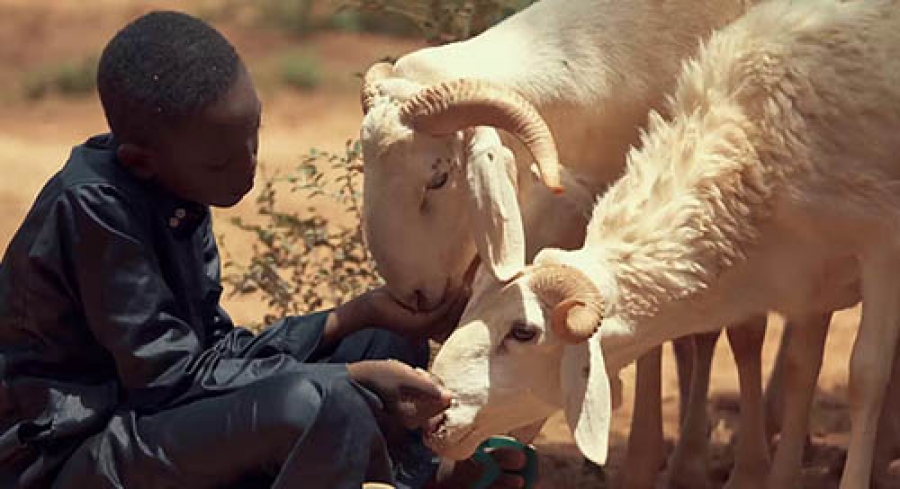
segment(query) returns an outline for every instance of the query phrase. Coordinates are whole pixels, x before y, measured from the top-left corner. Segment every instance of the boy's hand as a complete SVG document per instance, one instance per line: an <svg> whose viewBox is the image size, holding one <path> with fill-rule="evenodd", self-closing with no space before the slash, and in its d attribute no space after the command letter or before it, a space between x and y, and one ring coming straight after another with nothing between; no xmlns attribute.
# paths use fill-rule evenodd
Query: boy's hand
<svg viewBox="0 0 900 489"><path fill-rule="evenodd" d="M429 489L453 489L461 487L470 487L481 478L484 467L476 461L471 458L466 460L458 461L442 460L440 467L434 482L425 488ZM517 449L501 447L488 449L487 453L492 457L494 461L503 472L489 487L493 489L515 489L524 487L525 482L522 476L511 472L519 471L524 468L526 461L524 453Z"/></svg>
<svg viewBox="0 0 900 489"><path fill-rule="evenodd" d="M367 292L336 308L328 318L325 329L325 342L335 341L361 329L369 327L380 327L414 340L423 340L427 338L442 340L455 328L471 293L468 289L459 290L448 296L442 304L433 310L425 312L416 312L409 309L394 299L384 286Z"/></svg>
<svg viewBox="0 0 900 489"><path fill-rule="evenodd" d="M422 426L431 418L437 415L449 407L452 400L452 395L436 383L428 373L394 360L369 360L349 364L347 368L351 378L376 394L384 404L386 412L397 420L407 429L414 429Z"/></svg>
<svg viewBox="0 0 900 489"><path fill-rule="evenodd" d="M421 312L412 311L399 302L395 300L384 286L370 291L360 298L365 300L370 320L376 325L412 339L441 338L445 336L456 327L470 296L469 289L459 290L448 296L443 303L431 311Z"/></svg>

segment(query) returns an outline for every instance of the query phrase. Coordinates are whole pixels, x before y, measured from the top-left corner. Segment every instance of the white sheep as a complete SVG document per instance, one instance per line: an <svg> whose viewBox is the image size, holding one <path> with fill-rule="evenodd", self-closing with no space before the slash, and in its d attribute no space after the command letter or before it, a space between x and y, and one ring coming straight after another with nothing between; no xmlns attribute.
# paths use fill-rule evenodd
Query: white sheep
<svg viewBox="0 0 900 489"><path fill-rule="evenodd" d="M599 464L606 458L611 396L609 376L665 340L733 324L761 311L776 310L794 317L812 317L863 302L862 318L849 367L851 433L841 489L868 488L877 424L900 330L900 166L900 1L774 0L758 6L710 38L695 59L686 63L664 117L653 112L639 148L629 153L626 172L597 203L580 250L542 249L532 265L505 282L481 273L459 328L450 336L434 360L433 371L458 397L428 438L433 448L449 457L466 457L486 435L509 430L564 408L580 450ZM774 477L786 477L773 470L768 487L785 487Z"/></svg>
<svg viewBox="0 0 900 489"><path fill-rule="evenodd" d="M406 54L395 65L377 64L368 71L362 94L365 115L361 130L365 166L364 211L367 243L382 275L397 297L412 308L428 309L441 301L448 288L457 287L477 251L497 277L510 278L509 265L547 246L574 248L580 244L594 198L623 172L627 148L636 143L649 109L662 106L663 94L673 86L680 62L694 52L700 40L745 11L751 0L639 0L630 2L543 0L470 40ZM702 354L696 363L698 386L688 408L683 394L682 413L688 412L673 464L674 479L698 488L698 474L705 474L705 450L681 450L706 444L706 389L715 334L702 339ZM755 425L745 424L734 479L758 474L768 454L762 427L760 396L746 391L742 417L760 421ZM661 426L636 415L630 451L645 456L644 467L634 467L642 462L630 457L632 468L626 472L636 486L652 485L662 452ZM635 403L640 412L659 418L659 349L639 369L639 385L644 386ZM761 333L734 341L741 378L759 392ZM555 195L538 182L529 169L530 156L516 141L489 127L498 127L527 140L549 187L565 186L565 194ZM554 146L543 141L553 135L563 166L558 174ZM523 226L527 239L521 240L509 230ZM731 334L747 336L746 327ZM491 161L485 155L495 155L502 164ZM764 325L764 315L752 321Z"/></svg>

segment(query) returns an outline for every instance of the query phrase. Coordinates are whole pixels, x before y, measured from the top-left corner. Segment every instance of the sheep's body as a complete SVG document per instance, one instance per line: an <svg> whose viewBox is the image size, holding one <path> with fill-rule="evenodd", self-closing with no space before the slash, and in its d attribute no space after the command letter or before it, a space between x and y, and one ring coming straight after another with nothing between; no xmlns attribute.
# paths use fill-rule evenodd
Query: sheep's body
<svg viewBox="0 0 900 489"><path fill-rule="evenodd" d="M578 174L595 190L601 190L620 175L628 148L638 140L638 129L645 124L648 108L660 106L664 95L672 86L682 60L694 53L700 40L744 12L749 0L697 0L613 2L600 1L542 0L480 35L465 41L418 51L399 58L394 71L400 76L426 85L453 78L468 78L488 80L510 88L522 95L537 108L550 127L558 146L561 162L571 171Z"/></svg>
<svg viewBox="0 0 900 489"><path fill-rule="evenodd" d="M559 160L572 177L564 195L553 197L530 173L530 157L514 139L502 133L503 142L516 154L518 177L515 183L521 205L530 256L545 246L580 245L594 198L622 174L627 149L639 141L639 131L646 123L648 110L662 106L664 96L674 85L680 62L694 53L700 41L741 14L757 0L647 0L623 2L604 0L542 0L470 40L420 50L403 56L394 64L393 77L380 85L381 101L403 101L420 89L438 82L458 78L490 81L519 93L536 108L549 126L559 151ZM402 236L418 233L409 240L420 248L423 239L447 240L458 235L439 232L430 237L411 224L417 219L396 219L396 213L369 214L369 241L378 262L382 262L388 285L400 289L418 289L431 298L440 296L448 278L423 276L436 265L430 255L417 264L415 254L404 248ZM428 166L430 157L415 161L381 161L377 154L398 139L396 111L370 115L363 120L362 141L372 157L365 159L367 178L372 177L372 189L365 197L374 200L387 182L379 173L401 174L413 166ZM408 222L406 231L377 223L389 219ZM401 270L416 274L425 284L410 284ZM389 194L383 197L395 204L399 195ZM545 219L562 213L571 219ZM383 228L390 239L376 235ZM462 274L459 270L452 279L458 281ZM389 242L395 251L384 250ZM462 212L466 206L457 201Z"/></svg>
<svg viewBox="0 0 900 489"><path fill-rule="evenodd" d="M609 405L603 394L606 368L616 371L661 342L691 333L708 332L770 309L798 317L827 313L863 301L863 316L850 367L852 433L841 489L868 487L876 425L900 329L900 291L895 278L900 269L900 15L898 0L843 2L835 0L776 0L760 6L712 37L695 60L686 64L667 110L669 121L653 113L640 147L629 155L626 173L596 204L583 247L577 251L546 250L538 254L535 267L510 284L483 285L464 315L463 324L448 340L433 366L449 388L460 391L461 404L451 409L442 435L434 439L438 449L461 450L472 440L454 440L455 430L481 424L500 427L481 412L490 384L491 402L528 402L502 391L503 379L516 370L553 370L535 359L571 365L583 345L561 348L550 333L531 356L520 356L511 344L503 356L495 350L514 321L545 325L544 307L555 307L531 293L529 278L552 263L570 265L590 278L603 300L603 322L599 333L587 342L592 356L589 378L580 381L583 404L574 412L576 441L602 459L606 447L592 446L588 433L604 432ZM563 388L537 385L519 395L557 406L573 380L563 377ZM464 356L466 372L453 365Z"/></svg>
<svg viewBox="0 0 900 489"><path fill-rule="evenodd" d="M456 78L486 80L511 89L532 103L551 129L564 169L565 195L555 196L539 183L530 170L530 156L515 139L502 132L503 143L515 152L509 182L496 182L492 193L513 193L504 200L489 195L490 207L521 216L526 238L524 254L530 260L538 250L550 246L573 248L580 246L595 197L622 174L628 148L637 143L649 109L661 109L665 93L673 87L681 61L694 53L700 41L744 12L755 0L643 0L626 2L603 0L542 0L474 38L462 42L420 50L401 57L393 67L392 77L379 84L373 107L363 122L362 138L366 168L365 210L367 241L382 274L396 296L410 304L431 307L451 288L458 284L476 253L470 234L476 220L466 204L466 166L471 156L455 148L454 137L426 140L398 122L397 111L386 102L404 101L425 86ZM454 163L444 192L420 192L429 180L434 157ZM661 430L656 434L645 433L651 424L637 420L635 441L659 445L634 449L642 457L662 456ZM653 486L657 459L644 462L655 468L627 470L636 487ZM682 439L706 437L706 418L694 416ZM659 371L640 367L644 385L659 385ZM385 148L398 146L398 140L413 149L399 157L385 157ZM696 472L706 454L690 452L684 465ZM696 475L688 469L682 473L687 482L695 483ZM650 392L639 397L661 408ZM705 414L705 404L695 402L691 410Z"/></svg>
<svg viewBox="0 0 900 489"><path fill-rule="evenodd" d="M671 104L672 121L654 115L640 150L632 152L627 173L598 203L587 232L584 253L594 249L616 278L622 317L677 321L683 332L707 331L710 323L730 323L762 310L772 309L794 316L846 308L859 300L859 261L873 249L890 249L900 244L900 137L900 63L895 57L900 51L900 24L892 14L876 22L855 11L896 12L885 7L806 1L768 6L717 36L687 68ZM671 331L671 324L648 330Z"/></svg>

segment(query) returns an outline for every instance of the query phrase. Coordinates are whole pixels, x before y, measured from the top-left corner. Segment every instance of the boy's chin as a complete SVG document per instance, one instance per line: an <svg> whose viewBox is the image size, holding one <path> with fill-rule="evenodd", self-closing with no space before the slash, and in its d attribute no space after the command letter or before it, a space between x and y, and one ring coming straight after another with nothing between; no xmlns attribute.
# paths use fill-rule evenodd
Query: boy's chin
<svg viewBox="0 0 900 489"><path fill-rule="evenodd" d="M207 205L224 208L232 207L239 203L249 192L252 188L252 184L248 189L236 192L216 196L207 203Z"/></svg>
<svg viewBox="0 0 900 489"><path fill-rule="evenodd" d="M243 198L245 194L240 194L242 195L232 196L227 198L219 199L217 201L210 204L211 206L223 208L229 208L234 206L240 202Z"/></svg>

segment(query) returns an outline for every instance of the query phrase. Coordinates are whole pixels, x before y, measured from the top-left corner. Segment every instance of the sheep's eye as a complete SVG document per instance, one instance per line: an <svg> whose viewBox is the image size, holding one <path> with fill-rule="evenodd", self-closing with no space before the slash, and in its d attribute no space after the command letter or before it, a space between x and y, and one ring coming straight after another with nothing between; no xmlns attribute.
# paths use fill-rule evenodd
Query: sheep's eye
<svg viewBox="0 0 900 489"><path fill-rule="evenodd" d="M537 335L537 328L531 325L524 323L515 323L508 336L519 342L531 342Z"/></svg>
<svg viewBox="0 0 900 489"><path fill-rule="evenodd" d="M444 186L448 179L448 172L435 172L432 176L426 187L429 190L433 190L438 189Z"/></svg>

